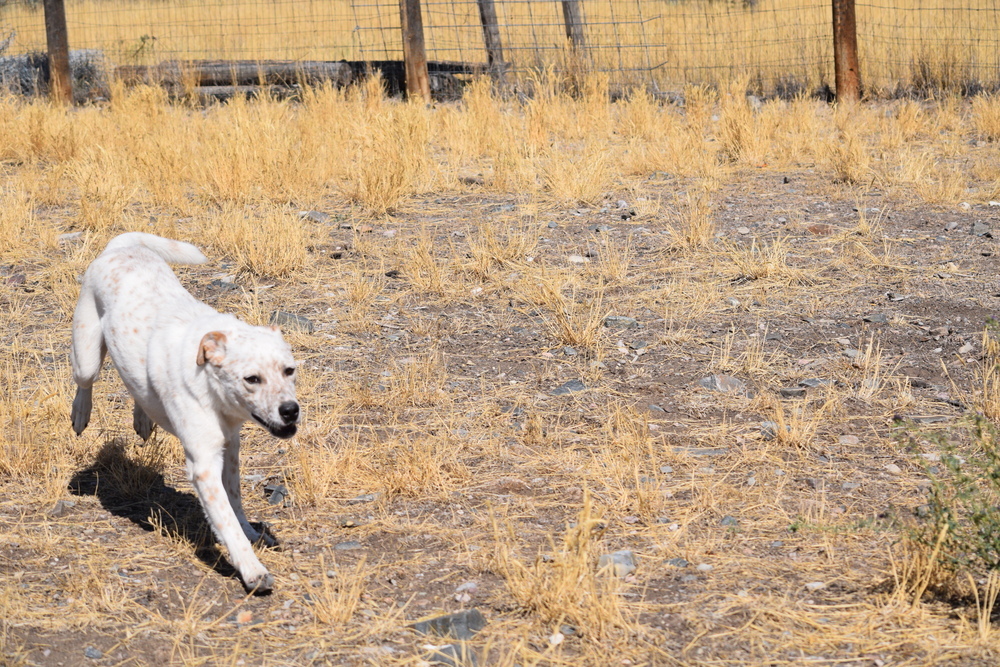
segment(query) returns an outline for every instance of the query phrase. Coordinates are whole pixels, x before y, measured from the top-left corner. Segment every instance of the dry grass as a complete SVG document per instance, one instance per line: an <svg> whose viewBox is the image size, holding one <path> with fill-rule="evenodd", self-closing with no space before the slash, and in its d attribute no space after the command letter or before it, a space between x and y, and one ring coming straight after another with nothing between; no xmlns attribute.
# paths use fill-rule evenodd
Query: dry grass
<svg viewBox="0 0 1000 667"><path fill-rule="evenodd" d="M467 646L483 664L526 665L854 663L992 664L994 579L945 581L928 550L892 548L926 499L925 463L941 453L935 433L966 447L965 436L948 422L966 405L998 421L997 345L983 324L997 309L993 239L973 234L973 222L988 222L998 177L987 106L948 99L835 109L804 99L752 108L737 90L691 88L683 109L640 94L608 104L606 80L577 78L577 99L542 84L534 99L505 100L478 83L461 103L425 108L382 97L378 81L350 91L314 90L295 103L267 99L203 108L168 104L155 89L117 90L111 104L70 111L36 101L2 100L0 198L0 383L0 663L78 664L87 645L102 651L108 664L415 664L448 639L415 635L410 623L436 613L476 606L490 622ZM290 444L247 427L243 487L250 516L267 523L282 546L260 554L279 581L272 597L245 599L214 543L186 480L179 444L163 433L143 447L131 431L131 402L109 365L98 385L91 428L77 439L70 431L69 325L81 273L114 234L137 228L192 241L205 248L209 264L177 269L182 282L210 305L260 323L275 309L309 317L316 331L287 333L300 363L304 427ZM638 568L622 579L597 570L601 554L633 550ZM744 381L732 392L712 392L697 381L718 372ZM287 487L289 504L269 504L264 487ZM935 434L897 427L915 415ZM220 276L242 289L219 289Z"/></svg>

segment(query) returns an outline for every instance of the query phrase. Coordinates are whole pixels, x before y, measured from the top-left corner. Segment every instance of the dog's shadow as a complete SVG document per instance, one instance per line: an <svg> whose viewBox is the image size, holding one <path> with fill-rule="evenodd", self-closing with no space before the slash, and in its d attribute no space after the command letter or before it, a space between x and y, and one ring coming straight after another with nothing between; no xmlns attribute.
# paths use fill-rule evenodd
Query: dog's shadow
<svg viewBox="0 0 1000 667"><path fill-rule="evenodd" d="M109 513L129 520L144 530L158 533L169 539L189 544L197 557L220 575L231 578L238 578L238 573L221 552L208 525L197 497L190 493L177 491L165 484L163 474L159 472L155 453L149 456L150 462L145 462L127 454L124 438L107 439L91 465L74 473L68 488L73 494L81 496L94 495ZM152 441L143 447L143 451L152 451L158 444Z"/></svg>

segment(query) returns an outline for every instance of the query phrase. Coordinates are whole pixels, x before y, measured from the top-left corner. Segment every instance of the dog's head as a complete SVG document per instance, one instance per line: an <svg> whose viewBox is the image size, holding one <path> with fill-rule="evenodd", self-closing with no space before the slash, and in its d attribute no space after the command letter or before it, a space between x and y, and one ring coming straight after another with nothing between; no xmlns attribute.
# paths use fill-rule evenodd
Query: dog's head
<svg viewBox="0 0 1000 667"><path fill-rule="evenodd" d="M196 363L208 372L221 398L244 419L253 419L275 436L281 438L290 438L296 433L299 414L299 406L296 399L296 364L289 347L276 327L261 327L243 325L231 329L207 332L200 340Z"/></svg>

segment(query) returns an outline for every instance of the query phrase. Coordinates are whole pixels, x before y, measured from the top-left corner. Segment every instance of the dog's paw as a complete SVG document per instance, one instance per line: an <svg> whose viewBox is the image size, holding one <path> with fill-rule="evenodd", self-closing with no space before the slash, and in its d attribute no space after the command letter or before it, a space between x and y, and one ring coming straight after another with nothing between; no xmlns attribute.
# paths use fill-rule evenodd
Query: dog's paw
<svg viewBox="0 0 1000 667"><path fill-rule="evenodd" d="M92 409L92 389L86 389L78 387L72 406L71 415L71 420L74 431L78 436L82 433L89 423Z"/></svg>
<svg viewBox="0 0 1000 667"><path fill-rule="evenodd" d="M261 574L249 576L243 579L245 590L249 593L256 595L263 595L270 594L274 585L274 580L272 575L266 571Z"/></svg>

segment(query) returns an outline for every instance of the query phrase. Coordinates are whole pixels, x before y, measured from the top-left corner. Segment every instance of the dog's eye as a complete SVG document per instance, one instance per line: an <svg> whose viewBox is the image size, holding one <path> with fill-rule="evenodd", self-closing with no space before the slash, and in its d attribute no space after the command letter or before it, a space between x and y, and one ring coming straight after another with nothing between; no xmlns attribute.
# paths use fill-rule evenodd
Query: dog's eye
<svg viewBox="0 0 1000 667"><path fill-rule="evenodd" d="M295 369L291 367L288 367L284 369L284 375L286 376L290 376L294 374L295 373Z"/></svg>
<svg viewBox="0 0 1000 667"><path fill-rule="evenodd" d="M249 384L259 384L261 380L259 376L255 375L251 375L244 378L244 381Z"/></svg>

